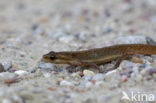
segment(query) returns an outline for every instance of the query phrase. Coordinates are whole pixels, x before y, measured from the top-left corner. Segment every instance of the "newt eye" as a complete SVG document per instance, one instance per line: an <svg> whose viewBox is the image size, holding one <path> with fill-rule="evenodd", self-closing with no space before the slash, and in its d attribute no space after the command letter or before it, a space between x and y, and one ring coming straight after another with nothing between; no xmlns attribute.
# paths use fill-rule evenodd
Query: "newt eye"
<svg viewBox="0 0 156 103"><path fill-rule="evenodd" d="M50 59L52 60L56 59L55 52L51 51L50 54Z"/></svg>
<svg viewBox="0 0 156 103"><path fill-rule="evenodd" d="M53 54L51 57L50 55L50 59L53 60L56 58Z"/></svg>

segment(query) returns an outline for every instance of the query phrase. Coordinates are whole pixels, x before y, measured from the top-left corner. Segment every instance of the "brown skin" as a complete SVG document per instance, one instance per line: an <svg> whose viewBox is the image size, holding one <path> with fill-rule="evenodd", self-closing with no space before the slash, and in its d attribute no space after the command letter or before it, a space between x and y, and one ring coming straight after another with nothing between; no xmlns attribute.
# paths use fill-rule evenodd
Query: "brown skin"
<svg viewBox="0 0 156 103"><path fill-rule="evenodd" d="M67 64L77 66L87 67L86 66L98 68L100 68L96 65L104 64L106 63L117 59L118 60L115 66L115 68L116 68L120 65L121 61L132 55L136 54L140 54L147 55L156 54L156 47L155 45L137 44L124 44L120 45L116 45L102 48L97 48L88 50L80 51L76 51L58 52L53 52L53 51L47 54L43 55L42 61L51 63L60 64Z"/></svg>

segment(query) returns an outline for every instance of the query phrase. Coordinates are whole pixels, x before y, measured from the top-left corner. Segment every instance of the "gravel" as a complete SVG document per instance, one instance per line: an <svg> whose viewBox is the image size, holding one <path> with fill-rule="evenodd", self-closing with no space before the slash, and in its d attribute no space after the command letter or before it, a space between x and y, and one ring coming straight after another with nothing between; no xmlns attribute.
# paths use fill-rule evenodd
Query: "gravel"
<svg viewBox="0 0 156 103"><path fill-rule="evenodd" d="M148 93L156 96L156 55L139 55L137 54L123 61L118 68L114 70L113 66L117 62L115 61L100 66L101 71L105 71L103 73L99 73L95 68L87 68L75 67L64 64L54 64L41 62L42 56L50 51L72 51L103 47L116 44L132 44L130 43L145 44L150 42L145 40L152 40L156 41L155 29L156 25L155 23L156 19L155 11L156 9L156 4L155 0L95 0L97 1L91 0L64 0L60 1L56 0L21 0L6 0L0 3L0 59L0 103L112 103L116 102L118 103L137 102L133 101L121 100L123 91L130 96L130 93ZM151 41L150 44L155 45L155 42ZM143 103L150 101L138 101Z"/></svg>

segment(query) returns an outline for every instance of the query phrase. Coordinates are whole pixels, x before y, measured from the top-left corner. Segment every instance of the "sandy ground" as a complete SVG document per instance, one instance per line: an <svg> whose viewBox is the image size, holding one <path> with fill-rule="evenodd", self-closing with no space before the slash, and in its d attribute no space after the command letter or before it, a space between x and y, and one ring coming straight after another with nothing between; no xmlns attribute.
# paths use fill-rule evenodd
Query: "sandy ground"
<svg viewBox="0 0 156 103"><path fill-rule="evenodd" d="M64 65L59 65L40 63L43 54L53 51L80 50L107 46L119 43L131 43L130 37L133 42L145 43L144 38L146 36L150 37L156 41L156 0L0 0L0 63L2 64L0 76L0 103L133 103L139 102L146 103L148 100L151 103L155 103L156 99L156 56L147 56L137 55L132 59L124 60L118 69L107 73L97 73L97 71L91 71L90 68L86 68L86 72L79 70L75 73L72 69L79 69L79 67L75 68ZM128 94L131 100L122 100L123 91ZM131 94L133 91L136 95L136 99L131 98ZM144 94L148 95L142 101L140 96ZM108 69L114 62L104 65ZM155 100L150 101L150 96L155 96ZM138 35L139 41L135 40Z"/></svg>

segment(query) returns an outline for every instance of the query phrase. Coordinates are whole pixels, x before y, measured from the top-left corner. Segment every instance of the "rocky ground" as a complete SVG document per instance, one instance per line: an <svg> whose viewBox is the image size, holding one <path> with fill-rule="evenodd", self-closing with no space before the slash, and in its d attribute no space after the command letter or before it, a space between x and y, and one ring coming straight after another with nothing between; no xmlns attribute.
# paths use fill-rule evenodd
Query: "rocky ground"
<svg viewBox="0 0 156 103"><path fill-rule="evenodd" d="M0 75L0 103L133 103L139 102L142 103L156 103L156 55L151 56L135 55L131 58L127 60L124 60L118 68L105 73L98 73L98 71L92 68L85 68L75 67L71 67L67 65L58 65L41 62L42 55L47 53L50 51L63 51L80 50L107 46L116 44L135 43L141 43L146 44L146 38L147 36L156 41L156 0L1 0L0 3ZM99 66L104 70L110 70L117 61L113 61L105 65ZM130 100L122 99L124 92L129 96ZM131 98L133 92L135 94L135 98ZM145 94L144 100L140 97Z"/></svg>

